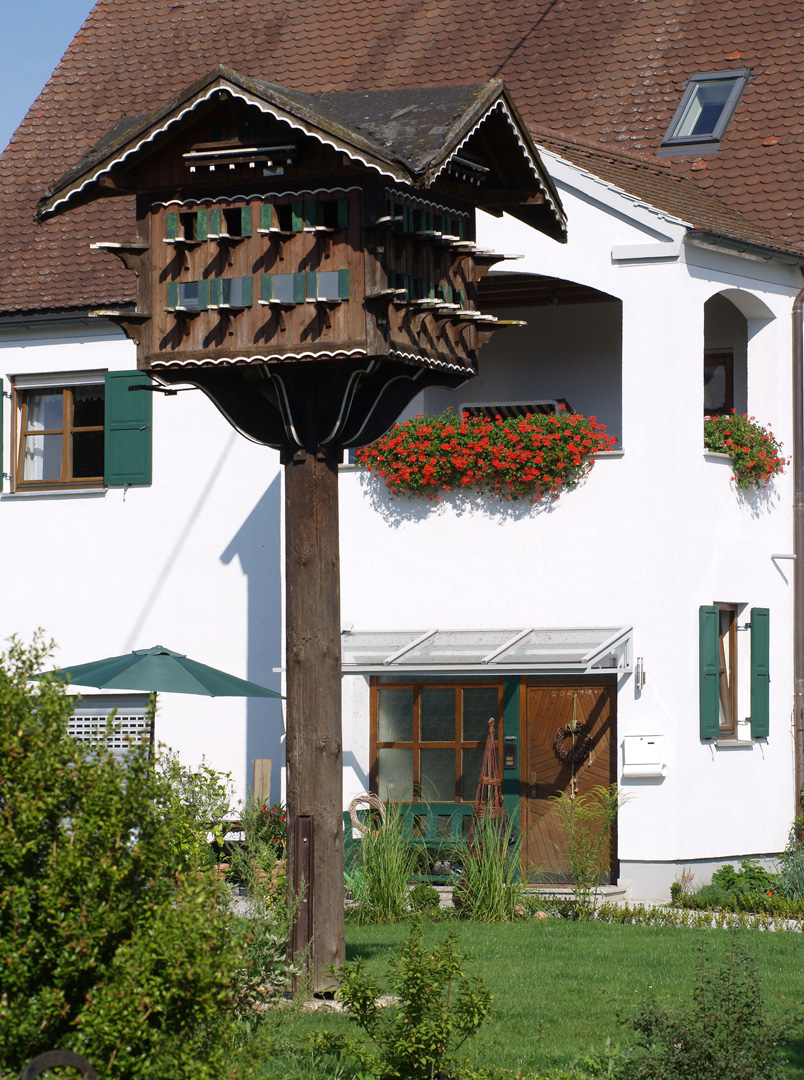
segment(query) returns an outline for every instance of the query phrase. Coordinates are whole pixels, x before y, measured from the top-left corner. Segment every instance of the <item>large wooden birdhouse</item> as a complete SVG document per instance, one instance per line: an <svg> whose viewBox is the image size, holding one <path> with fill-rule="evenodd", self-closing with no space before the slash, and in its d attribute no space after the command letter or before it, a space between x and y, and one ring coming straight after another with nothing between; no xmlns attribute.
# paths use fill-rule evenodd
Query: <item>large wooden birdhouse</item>
<svg viewBox="0 0 804 1080"><path fill-rule="evenodd" d="M138 367L163 384L192 383L207 391L236 427L257 441L288 451L336 449L369 443L389 427L405 404L426 385L457 386L477 372L478 350L500 323L477 308L477 281L500 256L476 249L475 209L506 210L559 239L563 234L563 216L554 188L502 84L357 93L308 94L282 89L220 68L153 114L124 120L48 192L39 209L40 220L100 197L137 193L136 236L99 238L94 247L117 256L139 276L136 311L104 312L138 343Z"/></svg>
<svg viewBox="0 0 804 1080"><path fill-rule="evenodd" d="M136 227L128 237L98 237L96 249L116 255L139 277L136 308L98 313L116 321L137 344L138 367L165 389L179 383L201 387L242 434L281 451L285 465L286 774L289 876L299 901L292 943L297 960L310 964L313 988L324 989L344 955L337 464L344 448L367 444L385 432L416 393L428 385L458 386L477 373L479 347L501 323L477 309L477 280L500 255L479 251L475 242L475 208L511 213L560 240L565 221L556 193L503 85L304 95L219 69L149 116L125 119L49 191L38 207L40 220L98 198L136 194Z"/></svg>

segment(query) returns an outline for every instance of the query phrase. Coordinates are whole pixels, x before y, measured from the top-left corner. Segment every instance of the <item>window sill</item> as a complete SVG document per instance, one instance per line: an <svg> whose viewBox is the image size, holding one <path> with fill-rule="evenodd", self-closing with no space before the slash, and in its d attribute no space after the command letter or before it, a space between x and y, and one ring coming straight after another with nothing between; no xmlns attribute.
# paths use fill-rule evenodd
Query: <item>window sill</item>
<svg viewBox="0 0 804 1080"><path fill-rule="evenodd" d="M730 463L732 462L732 456L725 453L704 450L704 456L706 460L719 461Z"/></svg>
<svg viewBox="0 0 804 1080"><path fill-rule="evenodd" d="M625 450L620 448L615 449L600 451L593 455L594 460L602 459L606 458L611 459L618 459L625 456ZM355 462L350 462L346 461L339 464L339 470L354 471L365 468ZM723 457L727 460L731 460L727 455L718 455Z"/></svg>
<svg viewBox="0 0 804 1080"><path fill-rule="evenodd" d="M30 498L76 496L94 496L105 497L107 490L105 486L84 488L63 486L63 487L43 489L26 489L0 493L0 500L10 500Z"/></svg>
<svg viewBox="0 0 804 1080"><path fill-rule="evenodd" d="M752 749L754 740L750 739L743 739L731 737L717 738L713 741L718 749Z"/></svg>

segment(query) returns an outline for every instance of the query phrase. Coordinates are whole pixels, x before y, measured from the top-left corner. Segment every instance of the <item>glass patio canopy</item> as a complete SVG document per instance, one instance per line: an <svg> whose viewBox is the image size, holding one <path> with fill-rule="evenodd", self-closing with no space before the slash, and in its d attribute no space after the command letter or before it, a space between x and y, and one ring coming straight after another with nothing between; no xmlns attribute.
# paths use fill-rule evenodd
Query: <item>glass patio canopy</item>
<svg viewBox="0 0 804 1080"><path fill-rule="evenodd" d="M567 627L484 630L445 630L372 632L345 630L342 634L342 661L344 674L410 672L459 672L463 673L536 672L569 674L626 673L631 671L631 627Z"/></svg>

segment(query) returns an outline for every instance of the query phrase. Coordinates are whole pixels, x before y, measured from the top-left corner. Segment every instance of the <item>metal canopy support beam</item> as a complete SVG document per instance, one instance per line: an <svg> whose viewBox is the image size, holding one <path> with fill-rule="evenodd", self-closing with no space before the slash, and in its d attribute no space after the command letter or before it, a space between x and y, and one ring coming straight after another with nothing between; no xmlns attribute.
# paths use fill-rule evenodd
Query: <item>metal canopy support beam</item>
<svg viewBox="0 0 804 1080"><path fill-rule="evenodd" d="M287 683L287 780L289 881L305 876L306 902L301 905L296 919L305 923L295 930L296 961L308 967L313 992L332 989L332 978L327 970L344 962L344 895L343 868L340 600L337 463L334 457L299 451L285 465L286 615ZM300 834L294 823L307 818L307 846L313 850L310 876L303 873L306 853L296 849Z"/></svg>

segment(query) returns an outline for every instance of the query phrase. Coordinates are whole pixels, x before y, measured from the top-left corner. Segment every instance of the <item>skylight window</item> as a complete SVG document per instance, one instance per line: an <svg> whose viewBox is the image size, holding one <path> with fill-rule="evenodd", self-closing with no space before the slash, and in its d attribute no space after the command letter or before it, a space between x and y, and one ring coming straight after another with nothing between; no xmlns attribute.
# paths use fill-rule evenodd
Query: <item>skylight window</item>
<svg viewBox="0 0 804 1080"><path fill-rule="evenodd" d="M742 69L692 75L663 141L659 156L717 150L749 77L749 69Z"/></svg>

